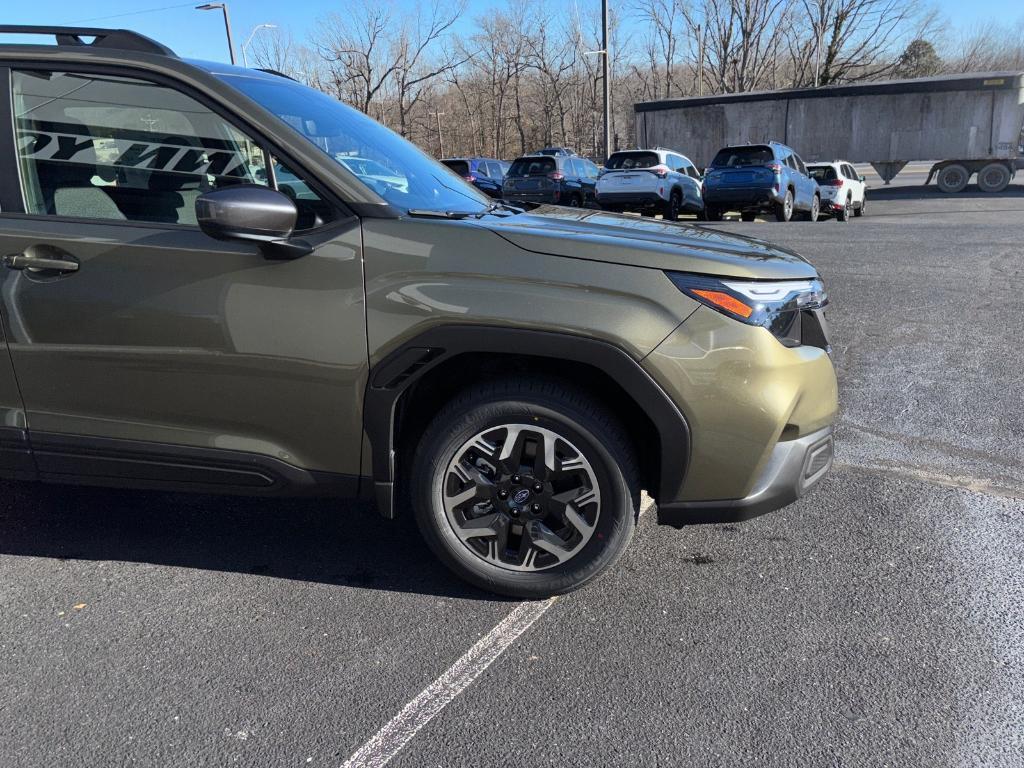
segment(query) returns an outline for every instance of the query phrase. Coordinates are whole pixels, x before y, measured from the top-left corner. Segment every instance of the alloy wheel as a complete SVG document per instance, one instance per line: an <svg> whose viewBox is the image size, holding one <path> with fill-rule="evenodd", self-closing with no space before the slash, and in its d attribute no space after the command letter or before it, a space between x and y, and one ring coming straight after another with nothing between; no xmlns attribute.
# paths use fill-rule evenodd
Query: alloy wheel
<svg viewBox="0 0 1024 768"><path fill-rule="evenodd" d="M601 510L600 488L591 462L567 438L549 429L526 424L506 424L481 431L460 446L446 468L441 488L441 502L452 530L465 547L483 561L510 571L542 571L563 564L579 553L594 536Z"/></svg>

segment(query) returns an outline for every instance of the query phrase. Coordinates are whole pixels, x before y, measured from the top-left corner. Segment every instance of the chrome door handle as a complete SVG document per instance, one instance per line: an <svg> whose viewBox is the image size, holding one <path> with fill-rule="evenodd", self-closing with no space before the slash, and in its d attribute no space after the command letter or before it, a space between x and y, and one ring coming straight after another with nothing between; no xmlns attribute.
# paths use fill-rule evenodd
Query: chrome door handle
<svg viewBox="0 0 1024 768"><path fill-rule="evenodd" d="M76 272L79 268L79 262L70 259L41 257L34 257L23 254L11 254L3 257L3 266L13 270L52 271L62 273Z"/></svg>

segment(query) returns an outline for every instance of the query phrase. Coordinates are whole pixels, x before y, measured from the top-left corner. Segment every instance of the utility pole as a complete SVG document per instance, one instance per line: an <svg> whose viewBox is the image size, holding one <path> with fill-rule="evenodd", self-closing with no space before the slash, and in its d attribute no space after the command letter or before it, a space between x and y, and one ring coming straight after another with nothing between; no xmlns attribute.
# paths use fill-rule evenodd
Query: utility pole
<svg viewBox="0 0 1024 768"><path fill-rule="evenodd" d="M703 96L704 80L704 30L702 25L697 25L698 45L698 95Z"/></svg>
<svg viewBox="0 0 1024 768"><path fill-rule="evenodd" d="M437 125L440 159L443 159L445 155L444 150L442 127L440 119L445 113L440 112L435 110L435 114Z"/></svg>
<svg viewBox="0 0 1024 768"><path fill-rule="evenodd" d="M235 66L236 62L232 35L229 17L228 7L226 3L206 3L195 7L198 10L222 10L224 21L229 51L230 63Z"/></svg>
<svg viewBox="0 0 1024 768"><path fill-rule="evenodd" d="M612 152L611 139L611 96L609 34L609 15L608 0L602 0L602 38L603 60L603 142L606 161Z"/></svg>

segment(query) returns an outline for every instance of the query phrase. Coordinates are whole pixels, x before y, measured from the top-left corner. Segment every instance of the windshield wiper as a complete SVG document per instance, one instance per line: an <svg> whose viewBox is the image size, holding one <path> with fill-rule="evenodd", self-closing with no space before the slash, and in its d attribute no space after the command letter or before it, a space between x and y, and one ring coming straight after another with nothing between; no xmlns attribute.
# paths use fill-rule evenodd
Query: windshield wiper
<svg viewBox="0 0 1024 768"><path fill-rule="evenodd" d="M479 212L465 211L452 211L428 209L409 209L407 212L409 216L428 218L461 219L479 215Z"/></svg>

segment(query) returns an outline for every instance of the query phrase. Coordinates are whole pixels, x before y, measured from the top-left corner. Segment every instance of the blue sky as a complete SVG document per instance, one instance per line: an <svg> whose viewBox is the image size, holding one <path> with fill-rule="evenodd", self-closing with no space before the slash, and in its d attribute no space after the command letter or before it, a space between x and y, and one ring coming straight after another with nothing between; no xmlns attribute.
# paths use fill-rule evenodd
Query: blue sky
<svg viewBox="0 0 1024 768"><path fill-rule="evenodd" d="M0 17L8 24L71 24L130 27L170 45L180 56L219 60L227 58L221 15L219 11L198 11L193 8L203 0L192 3L177 3L173 0L106 0L100 3L86 3L79 0L35 0L31 2L8 2ZM230 0L229 7L237 50L253 28L260 23L271 23L291 30L297 39L305 37L318 18L332 11L342 13L348 4L342 0L293 0L289 3L278 0ZM1005 25L1024 17L1022 0L933 0L933 4L958 28L993 20ZM469 0L470 17L479 15L492 6L505 4L500 0ZM592 3L598 9L601 0L574 0L581 9ZM411 7L415 0L393 0L398 9Z"/></svg>

